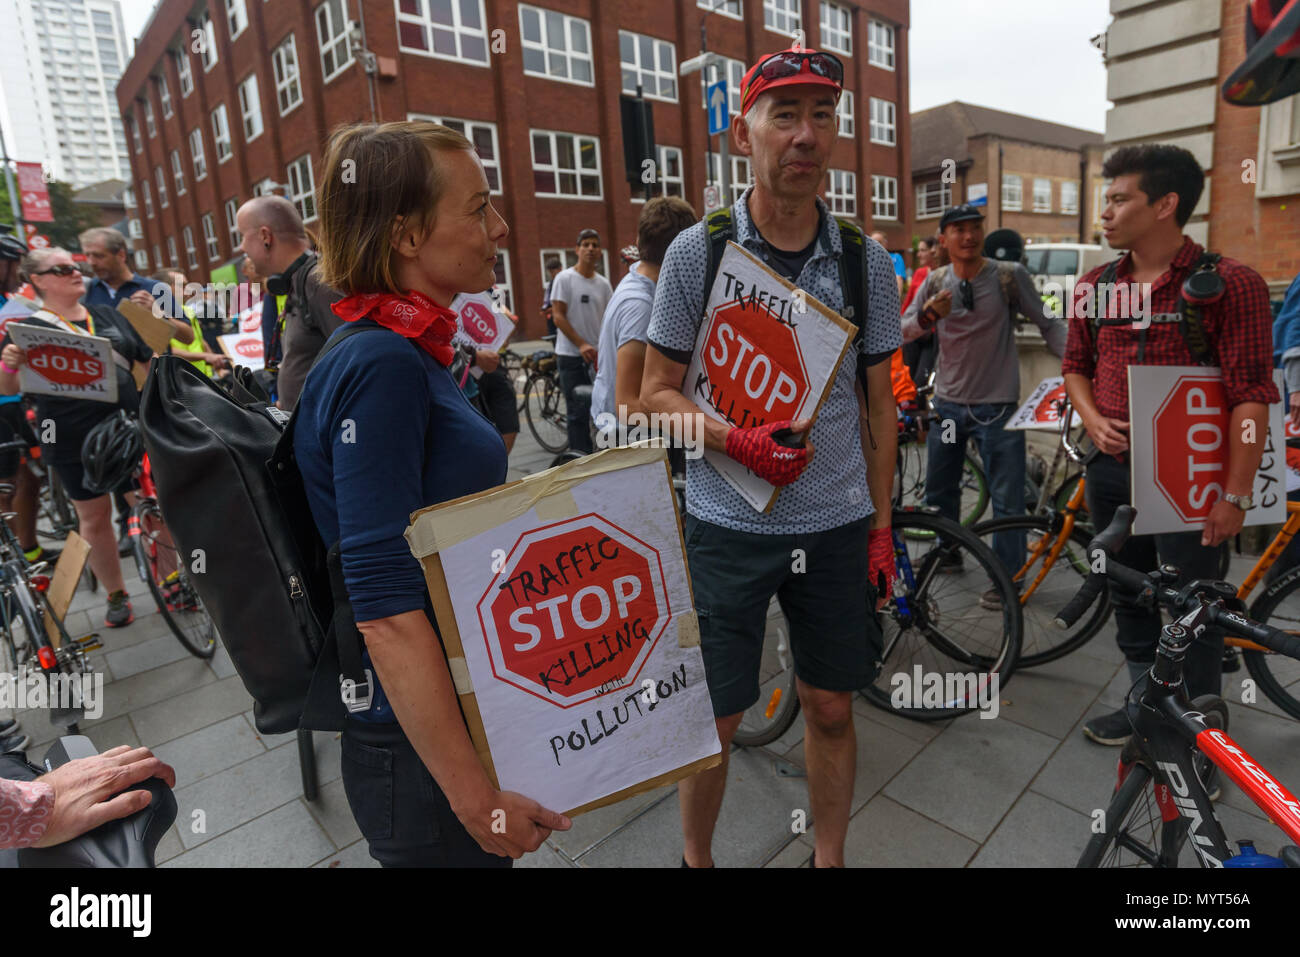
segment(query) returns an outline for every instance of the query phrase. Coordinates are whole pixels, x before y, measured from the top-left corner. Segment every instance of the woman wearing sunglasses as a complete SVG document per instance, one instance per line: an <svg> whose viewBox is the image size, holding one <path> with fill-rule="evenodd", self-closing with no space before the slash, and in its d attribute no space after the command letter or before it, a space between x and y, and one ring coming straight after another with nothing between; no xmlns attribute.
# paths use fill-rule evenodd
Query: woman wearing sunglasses
<svg viewBox="0 0 1300 957"><path fill-rule="evenodd" d="M66 249L33 250L23 261L23 272L40 298L42 307L21 322L79 335L107 338L112 345L117 391L117 404L88 399L33 394L43 459L54 467L78 515L79 533L90 545L89 565L109 594L105 626L122 628L134 619L126 593L112 518L112 496L87 489L81 459L82 442L94 426L123 408L134 414L138 409L138 393L132 373L133 362L147 362L154 354L124 318L107 305L84 305L79 301L85 292L81 273ZM0 394L13 395L19 391L19 370L27 361L27 354L6 335L0 353Z"/></svg>

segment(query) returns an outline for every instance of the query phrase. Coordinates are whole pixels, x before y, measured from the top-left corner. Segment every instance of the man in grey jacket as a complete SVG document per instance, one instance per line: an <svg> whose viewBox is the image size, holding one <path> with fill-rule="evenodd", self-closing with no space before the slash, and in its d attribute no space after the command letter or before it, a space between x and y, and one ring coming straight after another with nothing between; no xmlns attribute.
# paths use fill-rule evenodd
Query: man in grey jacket
<svg viewBox="0 0 1300 957"><path fill-rule="evenodd" d="M933 330L938 348L934 409L938 419L927 437L926 502L948 518L959 520L963 463L968 438L975 437L987 476L995 516L1023 514L1026 458L1023 431L1003 429L1020 403L1019 357L1015 339L1016 312L1022 313L1039 327L1049 349L1057 356L1063 355L1067 332L1066 323L1047 315L1027 270L1020 264L1002 264L983 257L983 215L977 207L962 204L947 211L940 220L940 240L952 263L931 273L905 312L902 324L904 341L912 341ZM994 536L993 549L1012 575L1023 564L1025 549L1024 533L999 533ZM987 609L1000 606L997 590L990 590L980 601ZM960 571L955 565L944 570Z"/></svg>

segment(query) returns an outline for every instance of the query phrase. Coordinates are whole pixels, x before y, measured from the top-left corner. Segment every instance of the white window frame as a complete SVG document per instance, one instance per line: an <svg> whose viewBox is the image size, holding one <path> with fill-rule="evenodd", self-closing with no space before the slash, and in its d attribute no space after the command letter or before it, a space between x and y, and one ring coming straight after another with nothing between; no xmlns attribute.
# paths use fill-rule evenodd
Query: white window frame
<svg viewBox="0 0 1300 957"><path fill-rule="evenodd" d="M227 110L225 103L220 103L210 113L214 139L214 146L219 166L230 160L233 156L233 147L230 135ZM226 151L223 156L223 144Z"/></svg>
<svg viewBox="0 0 1300 957"><path fill-rule="evenodd" d="M133 239L142 239L144 234L141 222L138 218L131 218L128 223L128 236Z"/></svg>
<svg viewBox="0 0 1300 957"><path fill-rule="evenodd" d="M879 175L872 175L872 220L898 221L899 217L898 182L897 178Z"/></svg>
<svg viewBox="0 0 1300 957"><path fill-rule="evenodd" d="M847 7L821 0L820 7L821 43L826 50L848 56L852 56L852 11Z"/></svg>
<svg viewBox="0 0 1300 957"><path fill-rule="evenodd" d="M1044 178L1033 178L1032 210L1037 213L1052 213L1052 183L1050 179Z"/></svg>
<svg viewBox="0 0 1300 957"><path fill-rule="evenodd" d="M225 0L226 21L230 38L232 42L247 28L249 20L244 0Z"/></svg>
<svg viewBox="0 0 1300 957"><path fill-rule="evenodd" d="M242 236L239 232L237 225L237 213L239 206L238 197L232 197L226 200L224 207L228 228L231 249L232 253L237 252L242 244Z"/></svg>
<svg viewBox="0 0 1300 957"><path fill-rule="evenodd" d="M401 9L399 0L395 0L399 50L408 53L483 67L489 67L491 60L490 41L483 0L477 0L479 21L483 25L480 30L461 23L459 2L451 4L453 19L452 25L436 24L426 16L404 13ZM400 27L403 23L416 25L422 28L428 49L402 45ZM457 53L453 55L434 51L433 34L434 29L451 32L456 40ZM464 34L482 39L484 59L480 60L464 55L462 41Z"/></svg>
<svg viewBox="0 0 1300 957"><path fill-rule="evenodd" d="M892 102L878 97L870 97L870 139L872 143L890 146L897 146L896 105Z"/></svg>
<svg viewBox="0 0 1300 957"><path fill-rule="evenodd" d="M785 37L792 37L802 28L802 5L801 0L764 0L763 6L764 12L764 25L766 30Z"/></svg>
<svg viewBox="0 0 1300 957"><path fill-rule="evenodd" d="M189 147L195 174L195 181L200 182L207 177L207 167L201 127L195 127L189 134ZM197 151L195 148L197 140Z"/></svg>
<svg viewBox="0 0 1300 957"><path fill-rule="evenodd" d="M658 145L656 149L657 157L655 172L656 180L651 184L651 198L671 196L685 199L685 177L682 150L674 146ZM646 200L640 187L634 183L632 202L643 205ZM670 166L670 153L675 154L679 175L673 176L665 172ZM669 187L674 185L678 188L669 193Z"/></svg>
<svg viewBox="0 0 1300 957"><path fill-rule="evenodd" d="M751 184L752 172L749 159L742 156L730 155L731 177L731 196L728 201L729 205L738 201ZM709 156L708 183L721 186L721 175L720 154L715 151Z"/></svg>
<svg viewBox="0 0 1300 957"><path fill-rule="evenodd" d="M149 260L147 251L142 248L134 250L134 259L136 267L136 271L141 273L146 272L149 268Z"/></svg>
<svg viewBox="0 0 1300 957"><path fill-rule="evenodd" d="M209 11L205 9L201 15L198 24L198 29L203 33L203 41L200 46L200 55L205 73L209 72L219 61L219 55L217 47L214 24ZM209 61L209 52L212 56Z"/></svg>
<svg viewBox="0 0 1300 957"><path fill-rule="evenodd" d="M856 137L855 100L853 90L844 90L836 106L837 132L839 136L851 138Z"/></svg>
<svg viewBox="0 0 1300 957"><path fill-rule="evenodd" d="M697 0L697 7L706 10L710 10L716 14L743 22L743 0L703 0Z"/></svg>
<svg viewBox="0 0 1300 957"><path fill-rule="evenodd" d="M853 217L857 216L856 172L851 170L829 169L828 174L828 182L826 194L826 201L833 214Z"/></svg>
<svg viewBox="0 0 1300 957"><path fill-rule="evenodd" d="M272 50L273 77L275 81L277 106L280 116L286 116L303 103L302 81L294 34L291 33Z"/></svg>
<svg viewBox="0 0 1300 957"><path fill-rule="evenodd" d="M259 137L264 130L260 98L260 85L255 70L239 83L237 93L240 105L242 127L246 143L251 143ZM249 127L256 127L251 132ZM251 93L248 91L251 83Z"/></svg>
<svg viewBox="0 0 1300 957"><path fill-rule="evenodd" d="M143 150L143 140L140 133L139 124L134 115L131 115L124 118L130 129L135 153L140 154Z"/></svg>
<svg viewBox="0 0 1300 957"><path fill-rule="evenodd" d="M190 269L195 269L199 266L193 240L193 235L191 227L187 225L183 229L183 239L186 247L187 263ZM166 241L169 259L169 264L176 267L180 267L180 260L178 256L174 236L167 236Z"/></svg>
<svg viewBox="0 0 1300 957"><path fill-rule="evenodd" d="M156 242L153 246L154 261L156 266L160 268L164 265L161 254L161 248Z"/></svg>
<svg viewBox="0 0 1300 957"><path fill-rule="evenodd" d="M158 193L160 210L169 208L169 199L166 187L165 174L162 165L155 166L155 177Z"/></svg>
<svg viewBox="0 0 1300 957"><path fill-rule="evenodd" d="M723 62L720 72L726 79L728 84L729 112L734 117L740 114L741 101L740 88L747 67L742 61L724 57L719 57ZM708 87L713 80L708 79L716 73L713 69L702 69L701 74L701 83L702 105L708 110L707 95Z"/></svg>
<svg viewBox="0 0 1300 957"><path fill-rule="evenodd" d="M192 70L188 48L182 48L182 50L173 54L176 60L179 85L182 99L186 98L193 93L194 87Z"/></svg>
<svg viewBox="0 0 1300 957"><path fill-rule="evenodd" d="M479 127L487 129L491 135L493 155L491 159L478 155L486 171L495 171L497 184L494 188L489 177L490 193L494 196L503 195L503 173L497 125L489 121L464 119L456 117L417 113L408 113L407 121L422 120L447 126L461 133L472 143L476 142L473 134L475 129Z"/></svg>
<svg viewBox="0 0 1300 957"><path fill-rule="evenodd" d="M201 218L201 222L204 234L206 250L209 261L216 261L220 256L219 241L216 234L214 221L211 213L204 213Z"/></svg>
<svg viewBox="0 0 1300 957"><path fill-rule="evenodd" d="M870 65L891 71L895 71L896 57L896 31L894 26L872 18L868 24L868 61Z"/></svg>
<svg viewBox="0 0 1300 957"><path fill-rule="evenodd" d="M1094 200L1093 223L1095 227L1100 227L1103 218L1101 218L1106 206L1106 200L1105 195L1106 185L1104 181L1094 183Z"/></svg>
<svg viewBox="0 0 1300 957"><path fill-rule="evenodd" d="M543 278L543 287L542 291L544 296L547 287L546 272L546 263L549 257L558 259L561 264L561 271L577 264L577 255L575 249L570 247L552 247L540 249L539 253L541 265L541 274ZM609 267L608 250L602 247L602 264L596 268L602 276L609 277Z"/></svg>
<svg viewBox="0 0 1300 957"><path fill-rule="evenodd" d="M1023 206L1023 180L1019 175L1004 173L1002 177L1001 192L1001 209L1007 211L1021 211Z"/></svg>
<svg viewBox="0 0 1300 957"><path fill-rule="evenodd" d="M497 304L506 311L516 315L513 302L513 285L509 250L499 249L497 256L497 265L505 278L495 282L492 292L492 297Z"/></svg>
<svg viewBox="0 0 1300 957"><path fill-rule="evenodd" d="M1264 106L1260 113L1260 127L1257 156L1262 160L1257 164L1257 181L1254 192L1257 197L1274 197L1300 194L1300 93Z"/></svg>
<svg viewBox="0 0 1300 957"><path fill-rule="evenodd" d="M595 71L590 24L587 20L557 11L520 3L519 8L519 31L521 47L524 52L540 51L546 67L541 72L529 68L525 58L523 71L526 76L534 76L572 84L590 87L594 87ZM553 47L549 29L547 25L548 14L561 17L563 25L563 46ZM527 14L536 14L541 37L540 41L528 40L525 35L524 21ZM571 51L571 45L574 23L580 24L585 37L586 53ZM585 80L573 78L573 62L586 62L589 79ZM551 57L563 57L566 75L551 72Z"/></svg>
<svg viewBox="0 0 1300 957"><path fill-rule="evenodd" d="M157 137L157 126L151 102L146 93L146 95L142 102L144 119L149 139Z"/></svg>
<svg viewBox="0 0 1300 957"><path fill-rule="evenodd" d="M272 178L268 177L259 181L253 185L253 196L260 196L281 195L275 187L275 182Z"/></svg>
<svg viewBox="0 0 1300 957"><path fill-rule="evenodd" d="M322 65L323 83L327 83L343 73L354 62L348 34L349 25L346 0L325 0L314 12L314 16ZM340 11L341 23L335 24L334 12L337 7ZM327 68L326 56L333 56L333 69Z"/></svg>
<svg viewBox="0 0 1300 957"><path fill-rule="evenodd" d="M173 149L170 153L173 180L176 194L179 197L186 194L186 186L182 163L178 150Z"/></svg>
<svg viewBox="0 0 1300 957"><path fill-rule="evenodd" d="M174 114L169 87L165 73L160 73L157 78L158 82L159 97L162 109L163 119L170 119Z"/></svg>
<svg viewBox="0 0 1300 957"><path fill-rule="evenodd" d="M950 183L940 180L916 185L916 216L917 220L937 218L952 205L952 188ZM937 209L929 202L934 195L933 187L939 187L938 192L939 204Z"/></svg>
<svg viewBox="0 0 1300 957"><path fill-rule="evenodd" d="M1060 213L1070 215L1077 215L1079 211L1079 188L1080 184L1076 181L1063 181L1060 185Z"/></svg>
<svg viewBox="0 0 1300 957"><path fill-rule="evenodd" d="M287 182L290 187L288 199L295 205L304 223L310 223L318 219L318 208L315 194L314 173L310 154L306 154L291 162L287 168ZM310 200L310 215L309 217L307 204ZM303 170L305 170L305 183L303 179Z"/></svg>
<svg viewBox="0 0 1300 957"><path fill-rule="evenodd" d="M144 203L146 214L146 218L154 218L154 211L152 197L152 191L149 183L147 179L141 181L141 195Z"/></svg>
<svg viewBox="0 0 1300 957"><path fill-rule="evenodd" d="M604 196L599 137L593 135L530 128L529 135L531 168L535 174L539 172L554 174L556 192L543 192L535 188L534 195L539 197L558 198L603 202ZM558 144L561 137L572 139L575 159L581 156L581 142L587 140L594 144L594 153L596 164L594 173L586 167L563 168L558 165L559 153ZM539 166L536 158L535 137L549 137L552 163ZM598 195L584 195L581 190L581 178L585 176L596 175L598 190ZM562 175L574 175L577 179L578 193L568 193L560 190Z"/></svg>
<svg viewBox="0 0 1300 957"><path fill-rule="evenodd" d="M645 89L644 98L676 103L678 99L677 61L675 44L669 40L625 30L619 30L619 42L622 92L635 96L638 81ZM652 45L652 56L656 62L648 66L641 63L642 40L649 40ZM631 38L633 58L631 62L623 58L622 48L624 37ZM661 96L658 91L664 78L671 82L671 96ZM668 54L669 62L666 71L659 67L665 47ZM634 83L629 87L622 73L630 70L634 75ZM648 88L647 77L654 80L653 92Z"/></svg>

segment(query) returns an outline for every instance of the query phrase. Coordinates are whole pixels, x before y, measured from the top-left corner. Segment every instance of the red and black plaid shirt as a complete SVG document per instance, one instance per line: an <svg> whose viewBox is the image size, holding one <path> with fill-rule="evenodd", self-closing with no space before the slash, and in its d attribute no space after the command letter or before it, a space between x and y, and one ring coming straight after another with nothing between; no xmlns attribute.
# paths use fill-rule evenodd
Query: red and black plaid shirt
<svg viewBox="0 0 1300 957"><path fill-rule="evenodd" d="M1282 401L1273 382L1272 318L1267 284L1256 271L1234 260L1221 258L1217 269L1226 286L1224 297L1216 304L1202 309L1203 324L1211 349L1223 373L1226 396L1230 408L1245 402L1273 403ZM1069 320L1069 333L1062 365L1062 374L1080 374L1092 379L1095 402L1102 415L1125 421L1129 420L1127 369L1137 363L1141 332L1126 324L1100 326L1095 367L1091 323L1085 316L1088 290L1095 288L1106 266L1100 266L1081 277L1076 287L1074 317ZM1185 236L1183 247L1175 256L1168 271L1152 286L1150 309L1152 315L1176 313L1180 289L1202 256L1203 248ZM1142 365L1193 365L1197 364L1177 322L1153 323L1145 330L1146 342ZM1115 281L1121 292L1128 292L1132 255L1126 253L1120 261ZM1101 319L1114 318L1105 314L1108 296L1099 296L1098 313Z"/></svg>

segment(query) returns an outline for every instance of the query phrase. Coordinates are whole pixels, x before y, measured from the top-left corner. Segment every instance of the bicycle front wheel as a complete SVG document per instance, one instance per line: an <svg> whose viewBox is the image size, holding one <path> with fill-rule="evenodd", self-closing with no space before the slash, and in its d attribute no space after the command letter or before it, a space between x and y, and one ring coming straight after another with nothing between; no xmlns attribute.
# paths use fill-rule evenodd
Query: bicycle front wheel
<svg viewBox="0 0 1300 957"><path fill-rule="evenodd" d="M132 541L138 572L147 585L161 616L175 636L192 655L205 659L211 658L215 652L218 633L197 592L164 524L157 503L150 498L138 503L132 511Z"/></svg>
<svg viewBox="0 0 1300 957"><path fill-rule="evenodd" d="M1088 575L1087 548L1090 538L1076 527L1067 541L1061 541L1055 517L1018 515L992 519L973 526L972 532L992 548L995 534L1024 535L1024 556L1019 567L1007 569L1018 592L1023 615L1024 635L1017 668L1033 667L1065 656L1088 642L1107 621L1111 613L1108 591L1104 588L1090 609L1067 631L1060 630L1054 623L1055 615L1070 602Z"/></svg>
<svg viewBox="0 0 1300 957"><path fill-rule="evenodd" d="M760 696L758 702L746 711L734 738L735 744L745 747L766 745L782 736L794 723L800 708L795 682L794 663L791 650L788 624L777 599L773 597L770 602L766 622L760 668Z"/></svg>
<svg viewBox="0 0 1300 957"><path fill-rule="evenodd" d="M558 454L568 448L567 420L563 392L556 378L546 375L539 375L531 378L525 388L525 413L530 429L538 443L547 451Z"/></svg>
<svg viewBox="0 0 1300 957"><path fill-rule="evenodd" d="M925 506L925 487L927 463L926 445L924 440L899 444L894 506L903 509L921 508ZM977 522L987 509L990 500L987 480L978 463L968 454L964 458L961 485L960 523L968 527ZM909 537L928 538L933 533L919 529L909 529Z"/></svg>
<svg viewBox="0 0 1300 957"><path fill-rule="evenodd" d="M1274 652L1244 649L1242 655L1249 673L1270 701L1290 716L1300 719L1300 661ZM1296 568L1284 575L1267 588L1250 609L1250 618L1293 634L1300 634L1300 568Z"/></svg>
<svg viewBox="0 0 1300 957"><path fill-rule="evenodd" d="M937 515L918 511L896 511L892 517L897 579L893 595L879 616L883 639L881 668L874 682L862 690L865 697L879 708L917 720L940 720L997 705L1001 687L1009 680L1022 644L1022 613L1011 578L990 549L973 533Z"/></svg>

